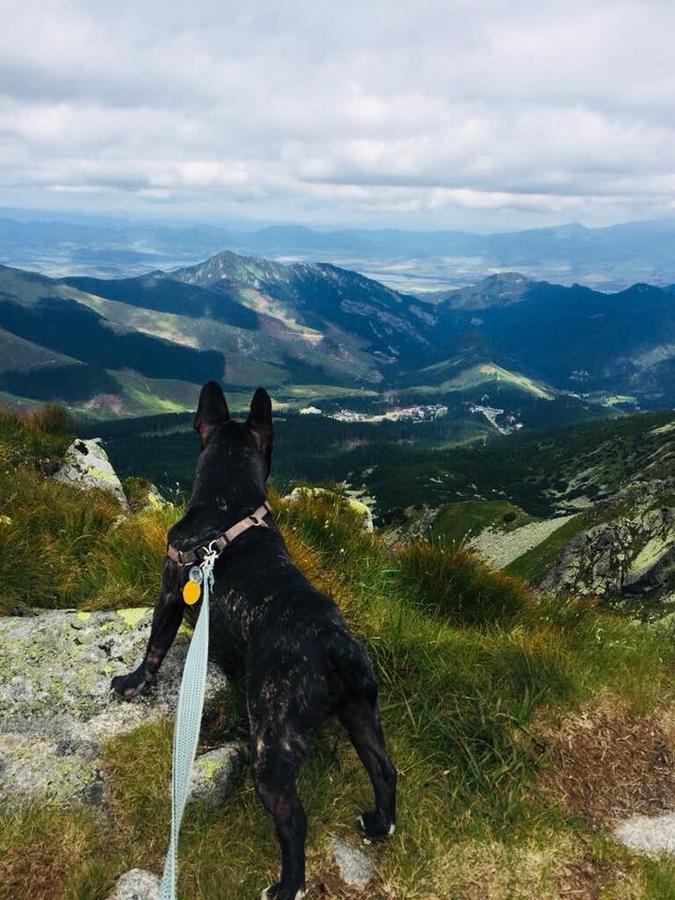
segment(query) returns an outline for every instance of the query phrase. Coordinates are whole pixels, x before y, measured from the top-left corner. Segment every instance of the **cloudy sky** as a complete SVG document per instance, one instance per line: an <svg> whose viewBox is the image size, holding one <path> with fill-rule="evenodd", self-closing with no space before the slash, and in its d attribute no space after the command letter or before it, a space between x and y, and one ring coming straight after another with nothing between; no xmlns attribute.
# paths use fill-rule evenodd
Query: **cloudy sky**
<svg viewBox="0 0 675 900"><path fill-rule="evenodd" d="M290 0L234 2L227 0L115 0L0 0L0 205L165 217L421 227L515 227L571 221L595 224L675 214L675 4L670 0L524 0L466 2L427 0Z"/></svg>

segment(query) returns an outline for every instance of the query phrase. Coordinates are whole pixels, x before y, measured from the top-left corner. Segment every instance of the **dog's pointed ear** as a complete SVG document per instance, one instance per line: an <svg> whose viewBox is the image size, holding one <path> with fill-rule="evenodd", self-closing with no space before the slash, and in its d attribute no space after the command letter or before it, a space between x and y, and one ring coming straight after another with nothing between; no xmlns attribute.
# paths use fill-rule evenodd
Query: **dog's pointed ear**
<svg viewBox="0 0 675 900"><path fill-rule="evenodd" d="M271 464L271 458L273 438L272 409L271 399L267 391L260 387L255 392L251 402L249 415L246 423L252 430L259 448L266 458L268 466L268 475Z"/></svg>
<svg viewBox="0 0 675 900"><path fill-rule="evenodd" d="M230 417L225 397L220 385L213 381L209 381L201 389L198 407L193 420L193 427L200 435L203 444L213 428L222 422L227 421Z"/></svg>

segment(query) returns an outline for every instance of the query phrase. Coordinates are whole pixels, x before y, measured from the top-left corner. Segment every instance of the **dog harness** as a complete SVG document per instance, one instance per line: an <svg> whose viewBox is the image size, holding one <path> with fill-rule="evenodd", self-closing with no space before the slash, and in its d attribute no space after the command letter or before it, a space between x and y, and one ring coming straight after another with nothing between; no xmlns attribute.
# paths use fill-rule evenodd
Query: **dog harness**
<svg viewBox="0 0 675 900"><path fill-rule="evenodd" d="M184 590L185 603L193 604L203 592L203 601L188 650L179 691L173 740L173 757L171 790L172 808L170 841L159 891L161 900L176 900L177 864L177 852L181 822L190 791L192 779L192 770L198 744L206 683L209 642L209 596L214 583L214 563L229 544L248 529L257 526L269 527L264 518L272 509L266 500L255 512L237 523L208 544L193 551L184 552L168 545L167 556L182 565L191 565L188 584L196 589L196 597L190 600Z"/></svg>
<svg viewBox="0 0 675 900"><path fill-rule="evenodd" d="M218 555L237 537L250 528L255 526L270 527L264 520L265 516L272 511L270 504L265 500L262 505L249 515L218 536L207 545L195 550L181 551L169 544L167 546L167 554L173 561L183 565L190 565L201 562L213 549Z"/></svg>

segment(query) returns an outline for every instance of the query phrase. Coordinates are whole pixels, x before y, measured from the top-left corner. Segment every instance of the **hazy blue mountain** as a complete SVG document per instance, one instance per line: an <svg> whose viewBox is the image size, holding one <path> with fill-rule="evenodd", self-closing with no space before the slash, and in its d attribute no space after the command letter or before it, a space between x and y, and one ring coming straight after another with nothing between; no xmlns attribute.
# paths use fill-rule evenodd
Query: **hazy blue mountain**
<svg viewBox="0 0 675 900"><path fill-rule="evenodd" d="M535 279L567 284L577 282L614 291L640 281L663 285L675 283L675 219L628 223L602 228L588 228L577 224L490 234L476 234L457 230L427 231L348 229L322 231L295 225L276 225L250 230L199 225L185 226L98 220L64 221L16 218L16 214L0 218L0 262L56 275L120 276L193 264L226 249L241 254L294 261L325 262L363 273L402 291L468 285L489 272L515 270Z"/></svg>

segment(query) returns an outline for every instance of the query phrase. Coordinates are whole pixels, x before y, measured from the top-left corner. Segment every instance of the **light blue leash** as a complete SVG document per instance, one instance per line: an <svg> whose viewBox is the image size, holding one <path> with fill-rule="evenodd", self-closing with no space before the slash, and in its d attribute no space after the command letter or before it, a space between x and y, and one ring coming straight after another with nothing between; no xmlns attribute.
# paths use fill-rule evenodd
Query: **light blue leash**
<svg viewBox="0 0 675 900"><path fill-rule="evenodd" d="M205 692L209 643L209 594L214 582L213 568L219 552L211 550L199 566L202 576L202 604L186 658L179 692L173 741L172 802L171 836L160 887L160 900L176 900L177 861L176 857L181 823L191 784L192 771L198 743Z"/></svg>

